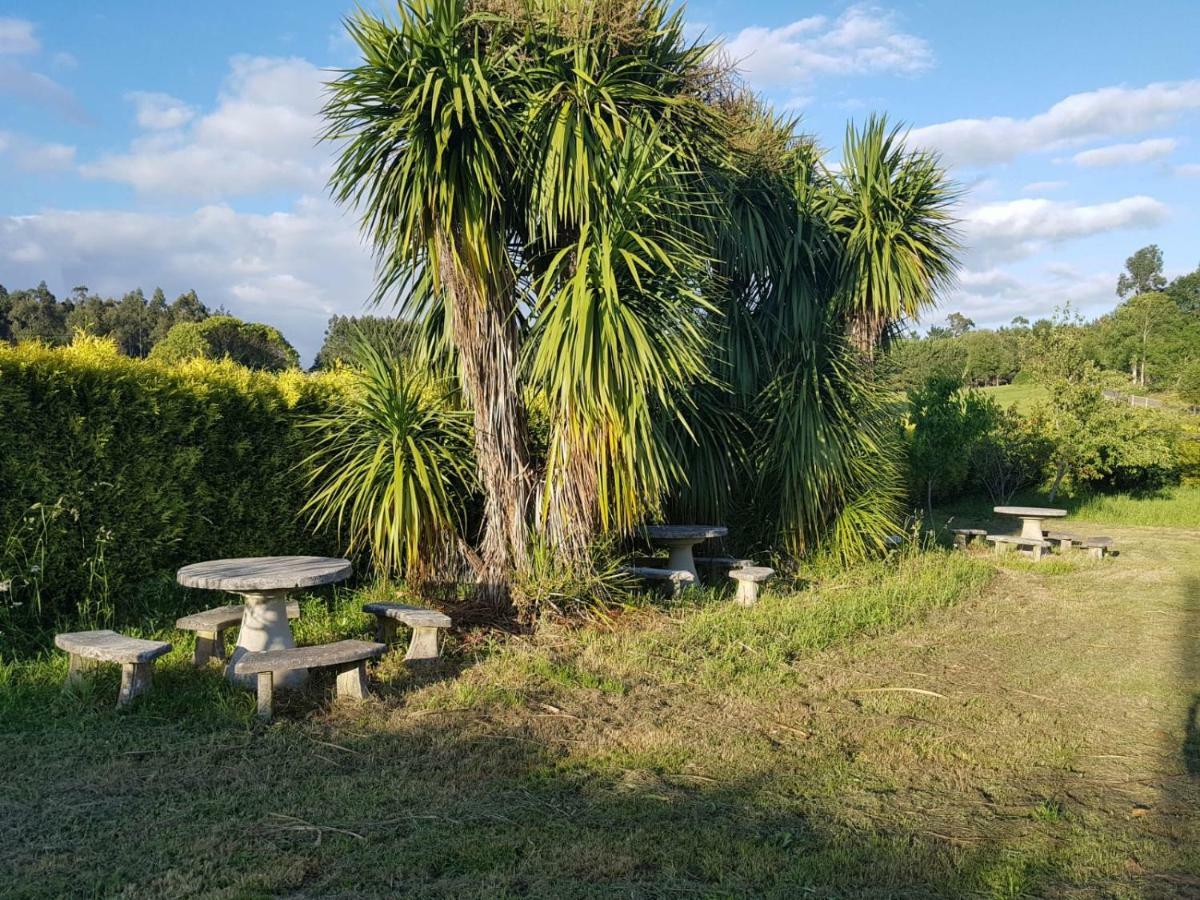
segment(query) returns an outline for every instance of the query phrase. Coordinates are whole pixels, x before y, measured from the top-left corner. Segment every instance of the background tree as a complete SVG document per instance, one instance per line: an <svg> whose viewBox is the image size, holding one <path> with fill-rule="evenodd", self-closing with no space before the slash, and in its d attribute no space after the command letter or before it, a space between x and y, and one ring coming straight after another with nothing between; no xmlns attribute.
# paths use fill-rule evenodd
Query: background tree
<svg viewBox="0 0 1200 900"><path fill-rule="evenodd" d="M1117 295L1122 298L1129 296L1161 291L1167 283L1163 274L1163 256L1160 248L1156 245L1150 245L1139 249L1125 261L1125 271L1119 277L1116 289Z"/></svg>
<svg viewBox="0 0 1200 900"><path fill-rule="evenodd" d="M947 326L952 336L956 337L960 337L975 328L975 323L969 318L958 312L951 312L947 318Z"/></svg>
<svg viewBox="0 0 1200 900"><path fill-rule="evenodd" d="M1200 265L1195 271L1179 276L1171 281L1163 291L1186 313L1200 316Z"/></svg>
<svg viewBox="0 0 1200 900"><path fill-rule="evenodd" d="M908 392L909 460L911 477L917 490L924 495L926 511L931 517L933 497L953 494L960 490L968 478L972 456L976 447L992 427L999 412L994 402L971 390L964 390L961 380L942 376L933 376L918 388Z"/></svg>
<svg viewBox="0 0 1200 900"><path fill-rule="evenodd" d="M363 340L378 353L385 354L386 358L403 360L413 352L418 338L417 330L412 322L396 317L366 316L347 316L333 315L327 325L322 345L314 361L313 369L329 369L341 364L349 364L358 357L358 341Z"/></svg>

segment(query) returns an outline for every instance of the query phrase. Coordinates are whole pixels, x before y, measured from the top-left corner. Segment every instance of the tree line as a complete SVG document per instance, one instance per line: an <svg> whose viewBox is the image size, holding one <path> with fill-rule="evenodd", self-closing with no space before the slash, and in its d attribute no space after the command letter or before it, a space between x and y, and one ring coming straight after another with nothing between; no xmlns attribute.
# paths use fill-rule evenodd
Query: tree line
<svg viewBox="0 0 1200 900"><path fill-rule="evenodd" d="M1018 315L1008 326L992 329L976 329L974 322L959 312L950 313L944 325L933 326L923 338L911 333L894 340L880 365L880 375L895 388L905 389L920 386L931 372L959 376L967 385L978 387L1010 383L1030 367L1033 351L1056 325L1075 330L1083 358L1108 371L1124 373L1133 385L1150 390L1175 390L1192 402L1200 402L1200 268L1169 281L1164 277L1162 250L1151 244L1129 257L1117 285L1118 304L1112 311L1089 322L1075 317L1063 324L1044 317L1032 323Z"/></svg>

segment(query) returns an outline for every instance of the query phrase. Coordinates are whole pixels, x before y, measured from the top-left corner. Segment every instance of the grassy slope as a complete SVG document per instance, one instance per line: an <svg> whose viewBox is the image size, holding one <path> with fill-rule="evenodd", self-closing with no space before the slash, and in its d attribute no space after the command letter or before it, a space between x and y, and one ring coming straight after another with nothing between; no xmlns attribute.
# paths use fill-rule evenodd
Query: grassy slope
<svg viewBox="0 0 1200 900"><path fill-rule="evenodd" d="M984 394L992 398L1004 408L1015 405L1020 413L1028 413L1036 403L1047 398L1046 389L1035 381L1023 384L1010 384L978 389Z"/></svg>
<svg viewBox="0 0 1200 900"><path fill-rule="evenodd" d="M706 596L680 606L630 611L612 621L454 654L442 670L411 674L393 654L376 671L377 697L360 708L326 703L319 687L287 702L271 728L251 723L252 700L213 673L192 673L183 646L166 660L154 694L125 716L109 712L116 678L106 674L84 697L61 694L62 659L11 666L0 674L0 864L11 896L51 896L82 891L159 897L192 895L655 896L678 894L796 896L1064 895L1136 896L1200 891L1196 817L1200 748L1195 718L1200 696L1200 533L1110 528L1123 554L1106 562L1006 563L994 578L991 559L933 554L860 570L744 611ZM366 631L348 601L327 609L306 604L302 641Z"/></svg>

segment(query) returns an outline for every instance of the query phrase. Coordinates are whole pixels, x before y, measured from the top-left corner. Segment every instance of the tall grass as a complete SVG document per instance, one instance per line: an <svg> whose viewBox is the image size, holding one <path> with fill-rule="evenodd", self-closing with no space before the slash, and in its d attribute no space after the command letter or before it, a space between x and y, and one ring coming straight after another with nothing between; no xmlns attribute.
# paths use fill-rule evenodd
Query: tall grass
<svg viewBox="0 0 1200 900"><path fill-rule="evenodd" d="M1128 494L1096 495L1083 499L1071 511L1072 516L1082 521L1132 526L1150 526L1200 529L1200 485L1186 485L1163 490L1151 495L1134 495Z"/></svg>

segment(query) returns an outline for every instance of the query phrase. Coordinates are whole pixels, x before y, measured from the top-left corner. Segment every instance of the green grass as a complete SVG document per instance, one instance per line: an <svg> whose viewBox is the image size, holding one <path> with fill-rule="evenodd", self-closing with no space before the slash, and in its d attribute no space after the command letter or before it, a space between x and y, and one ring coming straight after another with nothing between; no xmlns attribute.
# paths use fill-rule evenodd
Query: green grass
<svg viewBox="0 0 1200 900"><path fill-rule="evenodd" d="M252 696L211 671L192 670L187 637L167 631L177 648L159 663L154 691L125 713L115 713L116 672L100 671L77 694L61 689L66 660L52 652L0 665L0 895L19 897L120 894L133 897L398 896L659 896L976 897L1161 895L1197 889L1200 734L1191 705L1200 704L1200 546L1186 532L1124 530L1105 522L1123 550L1119 559L1034 565L979 553L909 552L843 573L806 572L798 582L778 581L751 610L730 605L728 589L696 592L671 603L625 608L585 625L549 624L534 635L453 635L443 663L421 672L390 653L372 672L373 698L359 706L332 702L330 674L318 673L305 693L278 695L275 724L256 724ZM302 643L369 634L359 595L344 591L304 600L297 631Z"/></svg>
<svg viewBox="0 0 1200 900"><path fill-rule="evenodd" d="M989 387L979 389L983 394L993 399L1002 406L1006 408L1015 405L1020 413L1028 413L1034 405L1047 399L1048 395L1046 390L1041 384L1034 382L1029 382L1022 384L1012 384Z"/></svg>
<svg viewBox="0 0 1200 900"><path fill-rule="evenodd" d="M1045 492L1035 491L1020 492L1012 499L1011 504L1065 509L1068 513L1067 520L1102 525L1159 527L1200 530L1200 485L1181 485L1146 493L1093 494L1076 497L1060 496L1051 501ZM934 524L940 526L950 520L953 526L999 527L1011 531L1015 520L1009 517L997 517L992 512L994 504L984 496L972 496L934 507Z"/></svg>

